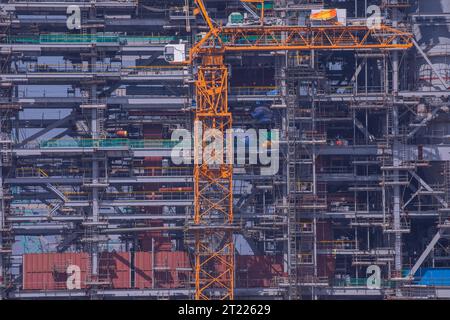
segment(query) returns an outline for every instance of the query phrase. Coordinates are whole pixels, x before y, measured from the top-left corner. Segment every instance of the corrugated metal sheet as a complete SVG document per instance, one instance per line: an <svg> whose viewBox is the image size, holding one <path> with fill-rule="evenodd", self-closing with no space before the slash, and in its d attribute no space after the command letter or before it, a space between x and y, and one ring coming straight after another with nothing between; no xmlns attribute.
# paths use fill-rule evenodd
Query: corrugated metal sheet
<svg viewBox="0 0 450 320"><path fill-rule="evenodd" d="M25 254L23 257L23 290L64 290L68 289L67 285L68 273L68 267L74 265L79 267L81 276L80 287L82 289L86 288L86 282L88 279L89 254L85 253L45 253L41 254ZM109 287L114 288L130 288L131 284L131 264L130 253L101 253L99 256L99 280L105 283L109 283Z"/></svg>
<svg viewBox="0 0 450 320"><path fill-rule="evenodd" d="M152 272L151 274L152 266L152 260L151 253L147 252L135 252L134 260L135 266L135 287L140 289L147 288L152 288Z"/></svg>
<svg viewBox="0 0 450 320"><path fill-rule="evenodd" d="M99 270L100 280L111 283L112 288L131 288L131 258L130 253L126 252L122 253L110 253L106 252L100 254L99 259Z"/></svg>
<svg viewBox="0 0 450 320"><path fill-rule="evenodd" d="M140 288L172 288L189 287L192 274L192 270L188 255L184 252L179 251L175 252L156 252L152 258L152 252L135 252L135 287ZM154 259L154 269L153 266L152 259Z"/></svg>
<svg viewBox="0 0 450 320"><path fill-rule="evenodd" d="M81 270L81 288L85 288L88 262L88 254L84 253L44 253L40 254L25 254L23 257L23 290L50 290L67 289L67 273L69 265L77 265Z"/></svg>
<svg viewBox="0 0 450 320"><path fill-rule="evenodd" d="M160 251L153 254L149 252L134 252L134 288L186 288L192 286L193 271L188 254L182 251ZM89 264L89 255L85 253L49 253L45 254L25 254L23 258L23 290L67 290L67 268L71 265L77 265L81 271L81 280L80 285L81 289L86 289L86 283L89 279L87 272ZM283 260L281 256L236 256L236 281L238 287L273 287L278 277L285 277L286 275L283 271ZM122 289L131 288L132 266L130 253L102 252L99 256L99 281L111 288Z"/></svg>

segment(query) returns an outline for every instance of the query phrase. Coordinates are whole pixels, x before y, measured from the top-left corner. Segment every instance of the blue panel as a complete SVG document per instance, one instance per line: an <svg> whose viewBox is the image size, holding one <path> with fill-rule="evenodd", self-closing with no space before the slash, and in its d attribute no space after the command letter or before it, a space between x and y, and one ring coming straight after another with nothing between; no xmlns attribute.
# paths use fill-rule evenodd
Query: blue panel
<svg viewBox="0 0 450 320"><path fill-rule="evenodd" d="M414 283L419 285L442 286L450 286L450 268L422 268L417 271L415 275L415 279ZM410 270L405 270L405 276Z"/></svg>

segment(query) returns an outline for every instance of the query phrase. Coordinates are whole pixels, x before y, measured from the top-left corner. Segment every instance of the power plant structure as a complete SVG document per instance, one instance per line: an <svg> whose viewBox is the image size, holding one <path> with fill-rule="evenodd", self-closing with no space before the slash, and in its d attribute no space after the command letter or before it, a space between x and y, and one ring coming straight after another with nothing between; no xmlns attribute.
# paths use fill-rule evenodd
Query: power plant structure
<svg viewBox="0 0 450 320"><path fill-rule="evenodd" d="M390 299L449 299L450 295L450 6L449 0L17 0L0 0L0 299L264 299L271 300Z"/></svg>

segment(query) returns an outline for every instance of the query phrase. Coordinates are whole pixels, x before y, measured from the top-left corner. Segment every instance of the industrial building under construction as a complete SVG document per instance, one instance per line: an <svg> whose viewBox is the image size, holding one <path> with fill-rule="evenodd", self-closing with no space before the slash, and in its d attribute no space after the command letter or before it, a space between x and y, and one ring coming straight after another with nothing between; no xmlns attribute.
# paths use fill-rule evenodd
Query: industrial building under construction
<svg viewBox="0 0 450 320"><path fill-rule="evenodd" d="M439 0L0 0L0 299L289 299L293 300L368 299L450 299L450 1ZM220 142L222 150L210 147Z"/></svg>

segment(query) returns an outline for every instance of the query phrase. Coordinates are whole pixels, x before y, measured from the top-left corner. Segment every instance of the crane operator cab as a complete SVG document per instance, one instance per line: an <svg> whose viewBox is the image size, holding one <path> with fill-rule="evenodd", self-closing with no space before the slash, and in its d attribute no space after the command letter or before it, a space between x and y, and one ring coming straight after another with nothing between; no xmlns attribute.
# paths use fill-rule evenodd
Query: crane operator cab
<svg viewBox="0 0 450 320"><path fill-rule="evenodd" d="M182 62L186 60L186 45L184 44L169 44L165 46L164 53L164 58L166 62L173 63Z"/></svg>

